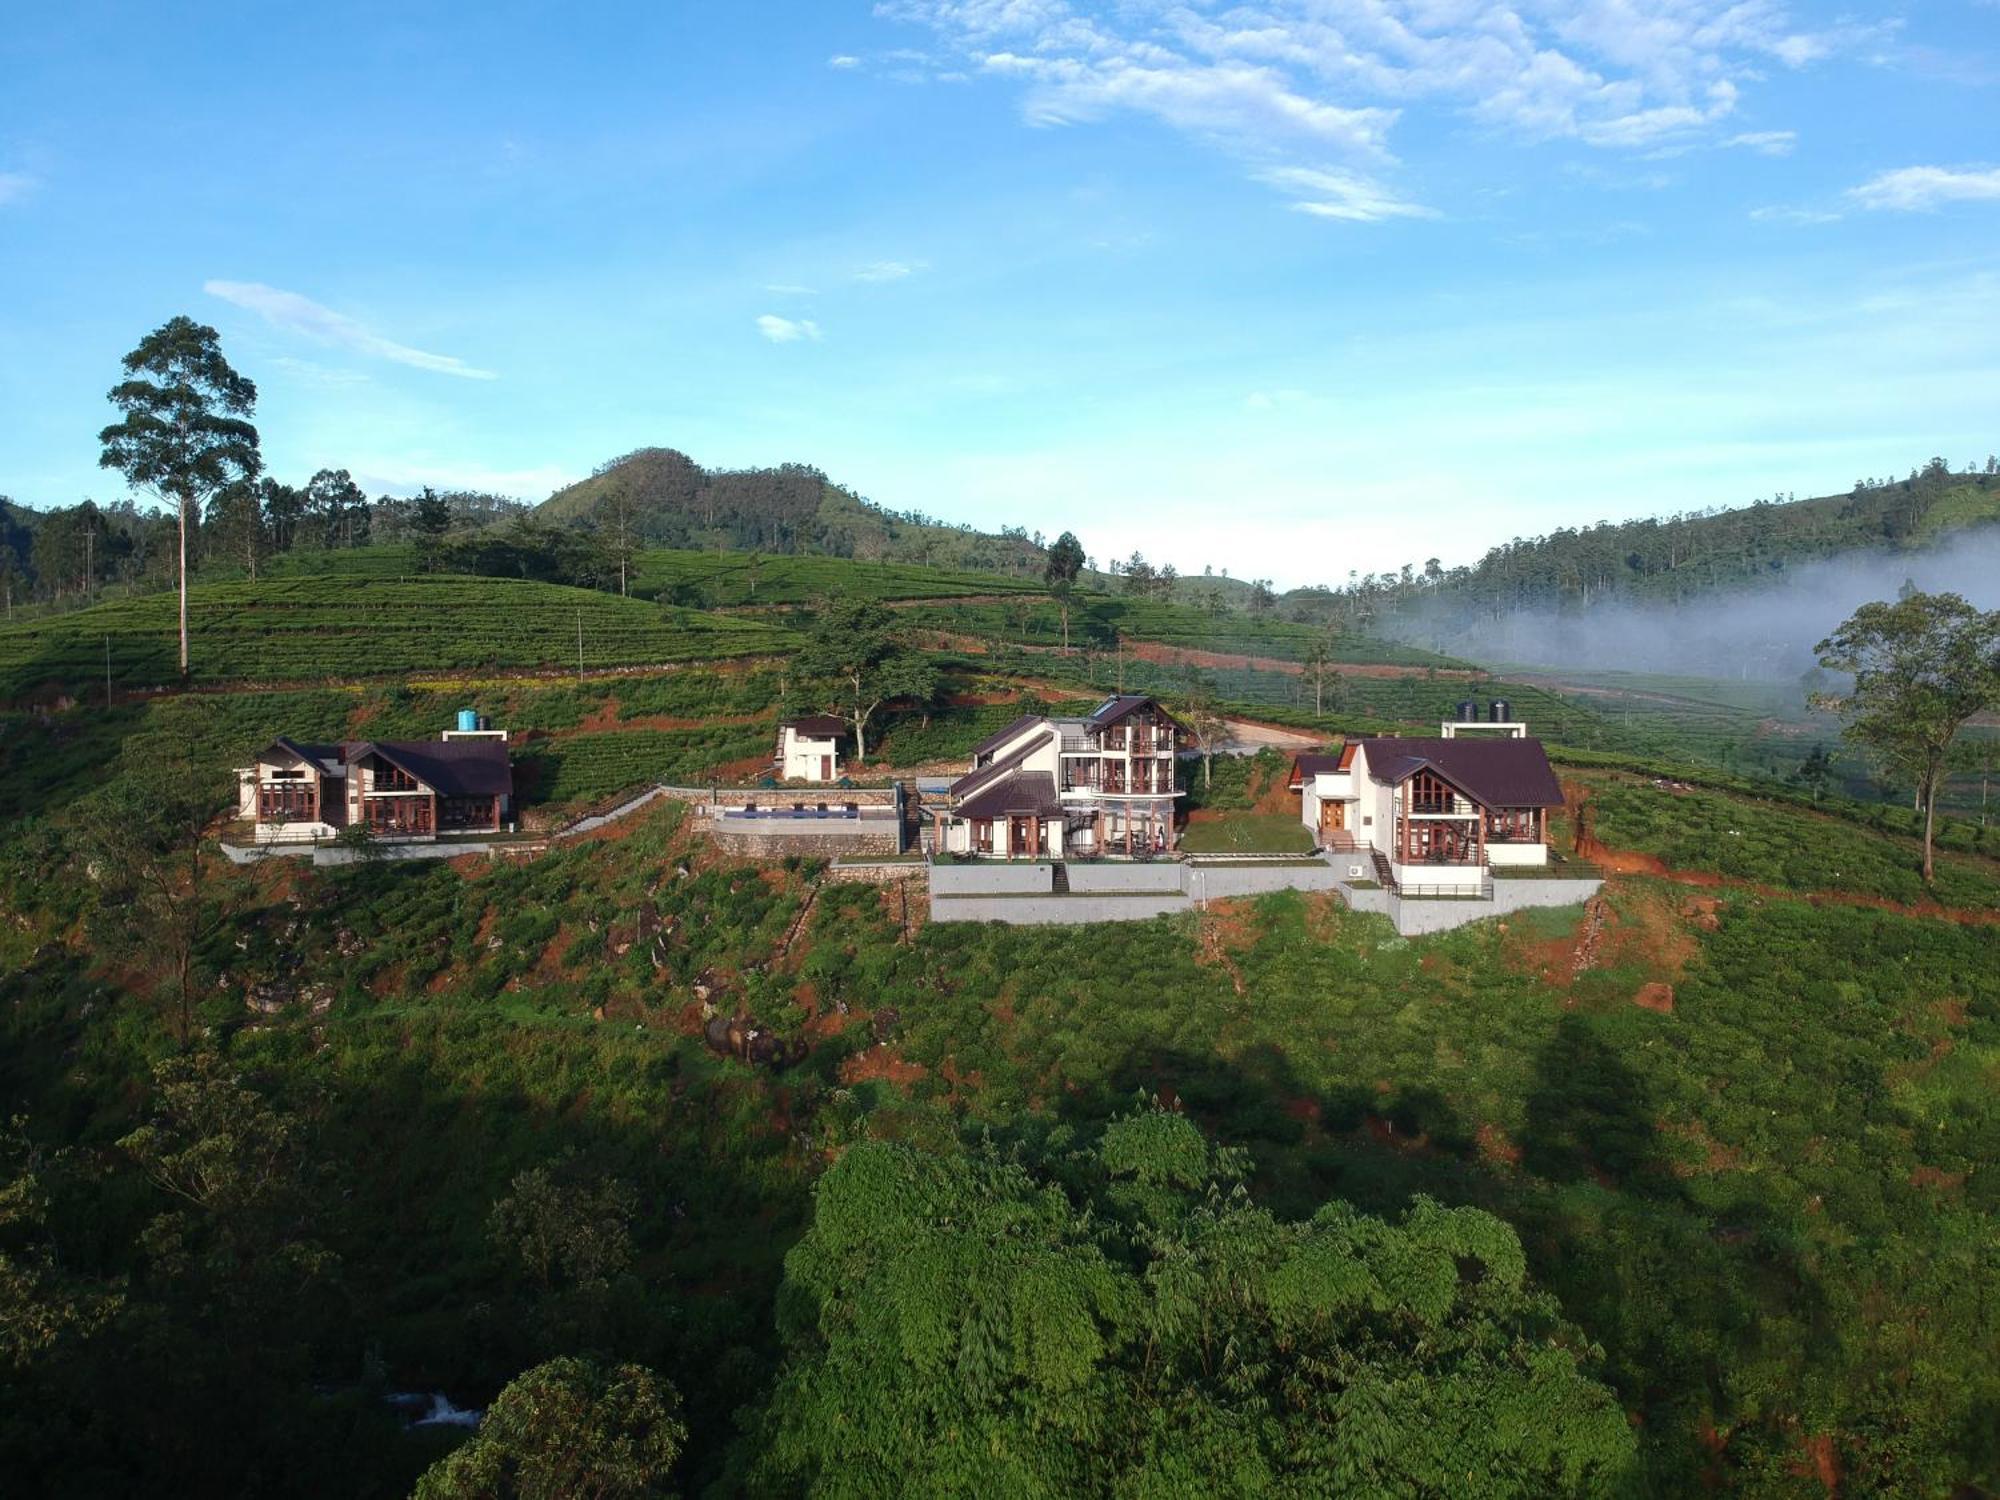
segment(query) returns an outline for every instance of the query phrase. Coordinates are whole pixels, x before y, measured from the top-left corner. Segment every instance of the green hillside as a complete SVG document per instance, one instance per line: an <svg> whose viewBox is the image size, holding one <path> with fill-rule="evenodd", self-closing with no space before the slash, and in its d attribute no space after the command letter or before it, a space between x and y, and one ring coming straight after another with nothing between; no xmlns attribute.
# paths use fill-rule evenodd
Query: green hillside
<svg viewBox="0 0 2000 1500"><path fill-rule="evenodd" d="M757 618L721 616L547 584L487 578L323 575L197 586L189 591L191 652L195 681L283 682L485 667L575 668L603 667L728 658L783 651L794 639L785 629ZM0 702L46 687L81 692L102 686L107 670L118 687L146 687L172 683L177 678L176 597L165 593L101 604L81 611L0 628Z"/></svg>
<svg viewBox="0 0 2000 1500"><path fill-rule="evenodd" d="M1285 1219L1405 1214L1419 1196L1499 1216L1548 1302L1540 1327L1612 1390L1637 1461L1611 1493L1803 1495L1817 1454L1865 1493L1931 1496L1995 1484L2000 1282L1993 1261L2000 987L1991 958L2000 865L1953 855L1939 893L1966 910L1925 917L1865 904L1909 897L1909 840L1722 792L1688 795L1639 776L1582 777L1610 850L1664 857L1671 873L1613 877L1602 902L1406 941L1379 919L1288 893L1176 920L1069 930L924 925L898 891L824 882L815 863L754 867L714 855L668 806L533 860L317 871L285 861L218 879L200 956L199 1044L176 1047L157 967L130 953L127 914L100 904L84 841L89 808L151 784L179 740L249 732L229 697L188 696L119 711L122 740L92 774L63 781L36 818L0 822L0 1089L38 1151L5 1159L36 1212L11 1224L18 1290L37 1310L117 1288L124 1301L0 1372L0 1444L24 1493L248 1493L283 1472L296 1492L402 1495L454 1435L404 1427L378 1393L439 1390L477 1406L526 1367L582 1346L659 1370L687 1402L681 1492L740 1493L778 1366L804 1329L784 1259L814 1219L816 1183L863 1143L976 1144L1060 1164L1068 1187L1108 1122L1155 1096L1243 1158L1249 1205ZM579 725L621 692L673 709L743 710L775 684L693 672L634 683L493 687L492 707ZM538 1274L494 1210L539 1169L577 1254L609 1235L618 1253ZM777 1070L717 1057L700 1041L703 995L810 1045ZM372 690L264 703L293 717L426 715L439 705ZM175 1198L142 1153L160 1139L195 1149L204 1191ZM1181 1290L1218 1327L1239 1316L1259 1239L1226 1285ZM221 1401L232 1414L228 1443L181 1441ZM60 768L75 752L55 739L34 742L33 768ZM1142 1176L1099 1231L1162 1193Z"/></svg>
<svg viewBox="0 0 2000 1500"><path fill-rule="evenodd" d="M1415 607L1469 617L1507 609L1587 606L1615 599L1678 601L1719 589L1753 586L1800 564L1853 552L1919 549L1965 529L2000 524L2000 473L1955 473L1936 462L1904 480L1861 482L1845 494L1565 528L1492 547L1477 564L1427 573L1420 559L1398 574L1383 573L1346 589L1296 589L1284 597L1287 608L1300 615L1375 618Z"/></svg>
<svg viewBox="0 0 2000 1500"><path fill-rule="evenodd" d="M557 492L536 509L541 519L610 527L623 515L636 537L652 545L838 556L1039 577L1043 552L1020 533L991 535L921 517L896 515L865 501L809 466L794 464L751 470L706 470L675 449L646 448L609 462L588 478Z"/></svg>

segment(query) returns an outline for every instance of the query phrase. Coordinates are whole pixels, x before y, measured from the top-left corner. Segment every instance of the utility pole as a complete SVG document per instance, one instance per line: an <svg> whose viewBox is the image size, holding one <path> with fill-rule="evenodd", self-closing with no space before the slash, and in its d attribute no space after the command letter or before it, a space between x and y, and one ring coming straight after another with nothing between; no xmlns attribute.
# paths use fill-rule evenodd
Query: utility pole
<svg viewBox="0 0 2000 1500"><path fill-rule="evenodd" d="M584 680L584 657L582 612L579 605L576 613L577 625L578 675L579 684Z"/></svg>
<svg viewBox="0 0 2000 1500"><path fill-rule="evenodd" d="M105 638L105 658L106 702L107 710L113 706L112 672L111 663L111 639L108 633Z"/></svg>

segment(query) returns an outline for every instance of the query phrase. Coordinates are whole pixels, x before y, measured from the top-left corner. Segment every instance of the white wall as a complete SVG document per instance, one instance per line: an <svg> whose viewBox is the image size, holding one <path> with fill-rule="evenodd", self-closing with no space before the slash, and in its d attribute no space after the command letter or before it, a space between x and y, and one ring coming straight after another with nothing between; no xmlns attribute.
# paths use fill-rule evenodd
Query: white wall
<svg viewBox="0 0 2000 1500"><path fill-rule="evenodd" d="M1489 842L1486 847L1488 863L1494 866L1522 866L1545 865L1547 861L1547 848L1544 844L1497 843Z"/></svg>
<svg viewBox="0 0 2000 1500"><path fill-rule="evenodd" d="M841 773L839 761L838 740L830 738L802 737L789 725L782 730L781 772L783 779L816 782L824 780L837 780ZM823 778L821 774L821 759L828 756L832 757L831 775Z"/></svg>

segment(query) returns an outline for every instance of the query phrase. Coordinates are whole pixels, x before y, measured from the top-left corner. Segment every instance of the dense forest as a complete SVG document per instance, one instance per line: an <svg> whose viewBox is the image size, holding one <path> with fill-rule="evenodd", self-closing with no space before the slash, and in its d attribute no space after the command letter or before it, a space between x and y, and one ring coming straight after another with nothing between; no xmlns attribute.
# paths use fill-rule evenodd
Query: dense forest
<svg viewBox="0 0 2000 1500"><path fill-rule="evenodd" d="M1474 565L1446 568L1435 557L1394 571L1353 577L1343 586L1293 590L1282 597L1283 608L1296 617L1364 624L1422 610L1466 621L1523 610L1578 609L1612 601L1679 602L1707 592L1750 586L1805 563L1852 552L1920 548L1963 528L2000 522L2000 458L1958 473L1939 457L1901 479L1863 478L1847 494L1802 500L1781 496L1739 508L1697 511L1571 528L1498 544Z"/></svg>

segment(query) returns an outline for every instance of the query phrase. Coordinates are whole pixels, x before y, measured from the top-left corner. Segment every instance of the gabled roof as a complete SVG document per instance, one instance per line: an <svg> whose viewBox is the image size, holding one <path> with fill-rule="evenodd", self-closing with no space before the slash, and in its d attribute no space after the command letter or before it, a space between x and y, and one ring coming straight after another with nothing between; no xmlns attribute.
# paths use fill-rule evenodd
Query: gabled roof
<svg viewBox="0 0 2000 1500"><path fill-rule="evenodd" d="M505 743L489 740L444 740L421 742L374 741L353 743L344 747L346 764L353 766L372 752L443 796L506 796L512 793L511 761Z"/></svg>
<svg viewBox="0 0 2000 1500"><path fill-rule="evenodd" d="M1023 764L1041 745L1035 740L1030 740L1027 744L992 764L974 771L952 783L950 791L955 802L975 794L1000 780Z"/></svg>
<svg viewBox="0 0 2000 1500"><path fill-rule="evenodd" d="M849 727L844 719L832 715L820 714L800 716L783 721L783 727L790 727L798 737L812 738L841 738Z"/></svg>
<svg viewBox="0 0 2000 1500"><path fill-rule="evenodd" d="M299 741L286 736L279 736L258 752L257 759L262 759L274 749L308 762L323 774L339 776L344 774L341 745Z"/></svg>
<svg viewBox="0 0 2000 1500"><path fill-rule="evenodd" d="M982 740L972 748L971 755L975 761L982 755L992 752L1027 729L1043 721L1044 715L1028 714L1019 717L1002 729Z"/></svg>
<svg viewBox="0 0 2000 1500"><path fill-rule="evenodd" d="M1539 739L1426 738L1385 736L1361 741L1371 778L1394 786L1425 767L1432 769L1486 807L1542 807L1562 805L1563 794Z"/></svg>
<svg viewBox="0 0 2000 1500"><path fill-rule="evenodd" d="M1341 759L1338 755L1323 753L1302 753L1293 758L1291 784L1296 790L1306 779L1324 774L1333 774L1341 769Z"/></svg>
<svg viewBox="0 0 2000 1500"><path fill-rule="evenodd" d="M1178 728L1185 728L1152 697L1145 695L1117 695L1108 699L1089 715L1085 722L1088 728L1094 731L1104 729L1135 712L1150 707L1163 719Z"/></svg>
<svg viewBox="0 0 2000 1500"><path fill-rule="evenodd" d="M1028 814L1044 817L1060 816L1062 809L1053 778L1048 772L1021 771L1006 775L960 803L955 810L958 816L971 819L984 819L1002 817L1012 814Z"/></svg>

